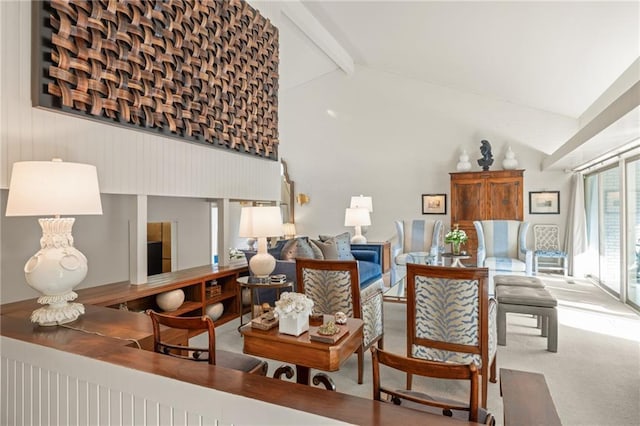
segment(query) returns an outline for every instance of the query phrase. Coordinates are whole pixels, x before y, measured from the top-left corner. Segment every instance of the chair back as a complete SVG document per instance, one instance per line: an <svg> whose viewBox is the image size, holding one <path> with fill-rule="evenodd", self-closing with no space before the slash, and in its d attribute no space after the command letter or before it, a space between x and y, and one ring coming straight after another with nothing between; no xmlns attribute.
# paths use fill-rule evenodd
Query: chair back
<svg viewBox="0 0 640 426"><path fill-rule="evenodd" d="M296 259L296 271L298 287L298 291L307 295L314 303L314 310L327 314L333 314L339 311L344 312L348 317L362 318L360 304L358 265L356 261L332 261L308 259Z"/></svg>
<svg viewBox="0 0 640 426"><path fill-rule="evenodd" d="M512 220L487 220L483 221L475 221L476 229L478 236L479 247L482 243L486 257L524 259L524 253L526 250L526 236L529 224L530 223Z"/></svg>
<svg viewBox="0 0 640 426"><path fill-rule="evenodd" d="M153 326L154 342L154 352L161 353L183 359L198 361L206 361L210 364L216 364L215 335L215 329L214 324L210 317L206 316L198 317L180 317L157 313L151 309L146 312L151 318ZM163 339L163 335L161 331L161 325L171 328L193 331L206 331L208 335L208 347L195 347L173 344Z"/></svg>
<svg viewBox="0 0 640 426"><path fill-rule="evenodd" d="M488 361L489 350L488 311L488 268L457 268L407 264L407 356L417 358L462 364L469 364L473 362L479 367Z"/></svg>
<svg viewBox="0 0 640 426"><path fill-rule="evenodd" d="M479 373L475 364L455 364L436 361L431 361L409 358L372 347L373 387L373 400L392 402L397 405L404 405L410 408L421 408L415 404L421 404L442 409L442 414L451 416L453 410L468 412L468 421L479 422ZM395 390L381 384L381 365L409 374L432 378L469 381L469 402L460 402L407 390Z"/></svg>
<svg viewBox="0 0 640 426"><path fill-rule="evenodd" d="M413 219L411 220L394 221L397 233L398 245L402 253L419 252L430 252L436 256L438 252L438 243L442 229L442 220L435 220Z"/></svg>
<svg viewBox="0 0 640 426"><path fill-rule="evenodd" d="M550 224L537 224L533 226L534 240L534 249L537 251L560 251L559 234L559 229L558 225Z"/></svg>

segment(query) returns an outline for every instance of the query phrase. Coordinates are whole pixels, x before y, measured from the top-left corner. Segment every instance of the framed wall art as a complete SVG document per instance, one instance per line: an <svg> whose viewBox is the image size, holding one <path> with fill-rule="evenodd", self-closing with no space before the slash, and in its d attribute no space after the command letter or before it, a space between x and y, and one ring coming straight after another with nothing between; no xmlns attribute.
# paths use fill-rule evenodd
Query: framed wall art
<svg viewBox="0 0 640 426"><path fill-rule="evenodd" d="M446 194L422 194L422 214L446 214Z"/></svg>
<svg viewBox="0 0 640 426"><path fill-rule="evenodd" d="M560 191L531 191L529 194L529 214L560 214Z"/></svg>

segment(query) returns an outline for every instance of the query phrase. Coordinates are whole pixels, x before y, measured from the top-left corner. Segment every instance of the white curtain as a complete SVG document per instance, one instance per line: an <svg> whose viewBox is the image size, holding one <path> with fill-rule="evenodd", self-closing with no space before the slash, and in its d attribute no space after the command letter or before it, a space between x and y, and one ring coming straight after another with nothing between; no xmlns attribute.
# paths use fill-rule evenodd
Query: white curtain
<svg viewBox="0 0 640 426"><path fill-rule="evenodd" d="M575 276L579 271L579 255L587 251L586 213L585 213L584 190L584 179L582 173L576 173L572 176L571 187L571 195L569 205L569 213L568 215L564 246L569 256L569 274Z"/></svg>

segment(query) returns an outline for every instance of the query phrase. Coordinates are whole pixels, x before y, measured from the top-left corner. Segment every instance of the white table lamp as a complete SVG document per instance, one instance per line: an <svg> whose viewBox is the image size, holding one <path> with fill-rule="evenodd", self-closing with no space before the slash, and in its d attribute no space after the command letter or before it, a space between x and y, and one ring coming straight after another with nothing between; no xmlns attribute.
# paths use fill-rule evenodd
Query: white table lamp
<svg viewBox="0 0 640 426"><path fill-rule="evenodd" d="M46 326L61 324L73 321L84 312L84 306L79 303L69 303L77 298L77 294L72 290L86 277L88 269L86 257L74 247L72 230L75 218L61 218L60 215L79 215L102 214L102 209L96 167L92 165L62 162L59 158L51 161L30 161L14 163L11 178L7 203L6 216L40 216L47 215L55 217L38 219L43 233L40 241L41 249L27 261L24 268L27 284L44 295L38 298L38 303L49 306L42 307L34 311L31 316L31 321Z"/></svg>
<svg viewBox="0 0 640 426"><path fill-rule="evenodd" d="M275 268L276 263L275 259L267 250L267 237L279 236L283 235L283 225L280 208L276 206L265 206L263 207L243 207L241 212L239 236L248 238L257 237L258 247L257 253L250 259L249 266L253 274L258 277L268 277Z"/></svg>
<svg viewBox="0 0 640 426"><path fill-rule="evenodd" d="M373 212L372 197L370 196L366 196L360 195L358 196L352 196L351 199L350 204L350 208L365 208L371 213Z"/></svg>
<svg viewBox="0 0 640 426"><path fill-rule="evenodd" d="M288 222L283 224L283 234L287 240L295 237L296 233L295 223Z"/></svg>
<svg viewBox="0 0 640 426"><path fill-rule="evenodd" d="M368 210L365 208L347 208L345 214L345 226L355 226L355 235L351 239L351 243L358 244L363 244L367 242L366 238L362 235L361 230L361 226L367 226L371 225L370 215Z"/></svg>

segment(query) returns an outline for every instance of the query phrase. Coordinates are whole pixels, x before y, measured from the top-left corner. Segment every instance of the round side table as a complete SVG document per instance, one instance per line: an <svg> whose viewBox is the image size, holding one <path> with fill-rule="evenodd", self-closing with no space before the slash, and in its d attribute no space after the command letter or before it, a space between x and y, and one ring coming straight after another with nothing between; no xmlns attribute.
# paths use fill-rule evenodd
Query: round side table
<svg viewBox="0 0 640 426"><path fill-rule="evenodd" d="M273 283L267 278L257 278L253 276L244 276L236 279L237 282L240 287L240 302L240 326L238 329L244 325L243 320L244 312L243 314L242 293L242 289L247 287L250 291L250 307L251 319L254 319L254 311L253 307L254 299L254 291L257 290L258 298L258 304L260 304L259 297L259 289L276 289L278 299L283 289L290 288L293 292L293 282L289 281L281 283Z"/></svg>
<svg viewBox="0 0 640 426"><path fill-rule="evenodd" d="M464 268L466 266L465 265L461 263L461 260L471 259L471 256L467 254L458 254L458 255L451 253L442 253L442 257L451 259L451 267L460 267Z"/></svg>

